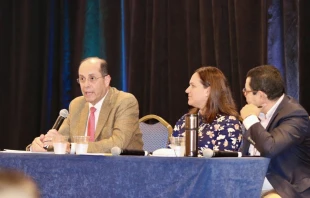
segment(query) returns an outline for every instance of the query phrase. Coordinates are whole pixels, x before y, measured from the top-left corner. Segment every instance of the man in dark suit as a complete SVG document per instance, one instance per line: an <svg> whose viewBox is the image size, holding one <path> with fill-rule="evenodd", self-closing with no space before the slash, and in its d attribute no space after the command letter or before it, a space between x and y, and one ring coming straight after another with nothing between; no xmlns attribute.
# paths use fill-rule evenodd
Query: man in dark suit
<svg viewBox="0 0 310 198"><path fill-rule="evenodd" d="M255 155L260 154L261 156L271 158L265 181L273 186L263 197L282 197L286 198L301 197L310 197L310 143L309 116L305 109L296 101L291 97L286 95L284 91L284 82L279 71L274 66L266 65L253 68L248 72L245 85L243 92L246 98L247 104L241 110L241 116L244 120L243 122L246 129L242 150L243 154L248 154Z"/></svg>

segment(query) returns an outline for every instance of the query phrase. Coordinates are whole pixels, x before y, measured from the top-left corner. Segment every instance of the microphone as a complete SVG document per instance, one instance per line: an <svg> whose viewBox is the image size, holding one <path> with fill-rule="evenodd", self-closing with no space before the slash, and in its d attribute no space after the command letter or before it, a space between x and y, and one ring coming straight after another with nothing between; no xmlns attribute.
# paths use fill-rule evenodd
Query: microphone
<svg viewBox="0 0 310 198"><path fill-rule="evenodd" d="M242 157L242 153L240 152L228 151L224 151L212 150L208 148L207 148L202 151L203 153L203 157L207 158L216 157Z"/></svg>
<svg viewBox="0 0 310 198"><path fill-rule="evenodd" d="M59 113L59 115L57 119L52 128L53 129L59 130L60 127L65 119L65 117L66 119L68 115L68 111L66 109L62 109Z"/></svg>
<svg viewBox="0 0 310 198"><path fill-rule="evenodd" d="M118 147L113 147L111 150L111 152L113 156L126 155L144 156L147 156L148 154L148 152L143 150L132 150L122 149Z"/></svg>
<svg viewBox="0 0 310 198"><path fill-rule="evenodd" d="M59 113L59 115L52 128L53 129L59 130L59 129L63 122L67 117L69 113L68 112L66 109L62 109ZM49 150L49 145L47 145L43 147L44 149Z"/></svg>

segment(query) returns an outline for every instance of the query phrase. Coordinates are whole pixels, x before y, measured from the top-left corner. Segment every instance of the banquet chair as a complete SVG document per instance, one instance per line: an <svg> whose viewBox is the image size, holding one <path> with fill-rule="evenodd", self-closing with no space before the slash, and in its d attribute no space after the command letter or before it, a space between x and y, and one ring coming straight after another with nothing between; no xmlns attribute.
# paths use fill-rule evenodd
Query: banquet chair
<svg viewBox="0 0 310 198"><path fill-rule="evenodd" d="M143 117L139 119L140 129L142 133L142 137L144 144L143 148L145 151L152 152L157 149L164 148L166 148L168 143L169 138L172 134L173 129L169 123L159 116L152 114ZM152 124L152 123L145 122L150 120L155 120L156 122Z"/></svg>

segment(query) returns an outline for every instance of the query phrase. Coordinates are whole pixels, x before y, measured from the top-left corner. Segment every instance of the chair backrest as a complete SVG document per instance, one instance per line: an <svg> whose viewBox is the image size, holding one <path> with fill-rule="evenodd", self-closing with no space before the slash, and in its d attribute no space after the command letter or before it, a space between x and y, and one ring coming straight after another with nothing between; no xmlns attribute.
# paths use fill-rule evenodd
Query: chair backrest
<svg viewBox="0 0 310 198"><path fill-rule="evenodd" d="M142 136L142 140L143 138L144 145L143 149L147 151L152 152L157 149L163 148L167 148L168 140L172 133L172 129L171 125L162 118L156 115L152 114L143 117L139 119L140 125L140 129L143 135ZM145 123L145 121L153 119L159 121L154 124Z"/></svg>

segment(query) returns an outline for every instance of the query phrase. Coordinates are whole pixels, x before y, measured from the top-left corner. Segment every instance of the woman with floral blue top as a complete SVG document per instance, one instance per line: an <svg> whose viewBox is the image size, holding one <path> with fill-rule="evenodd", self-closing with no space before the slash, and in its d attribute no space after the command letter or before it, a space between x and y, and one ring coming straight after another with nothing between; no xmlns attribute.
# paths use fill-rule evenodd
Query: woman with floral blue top
<svg viewBox="0 0 310 198"><path fill-rule="evenodd" d="M240 147L242 136L242 131L241 124L239 120L239 115L236 109L236 106L232 98L231 92L226 78L222 72L218 68L209 66L197 69L190 79L189 86L185 91L188 95L188 105L194 107L188 112L198 114L198 155L202 156L202 149L209 148L213 150L230 151L237 151ZM177 122L174 128L173 136L185 136L185 115L183 115Z"/></svg>

